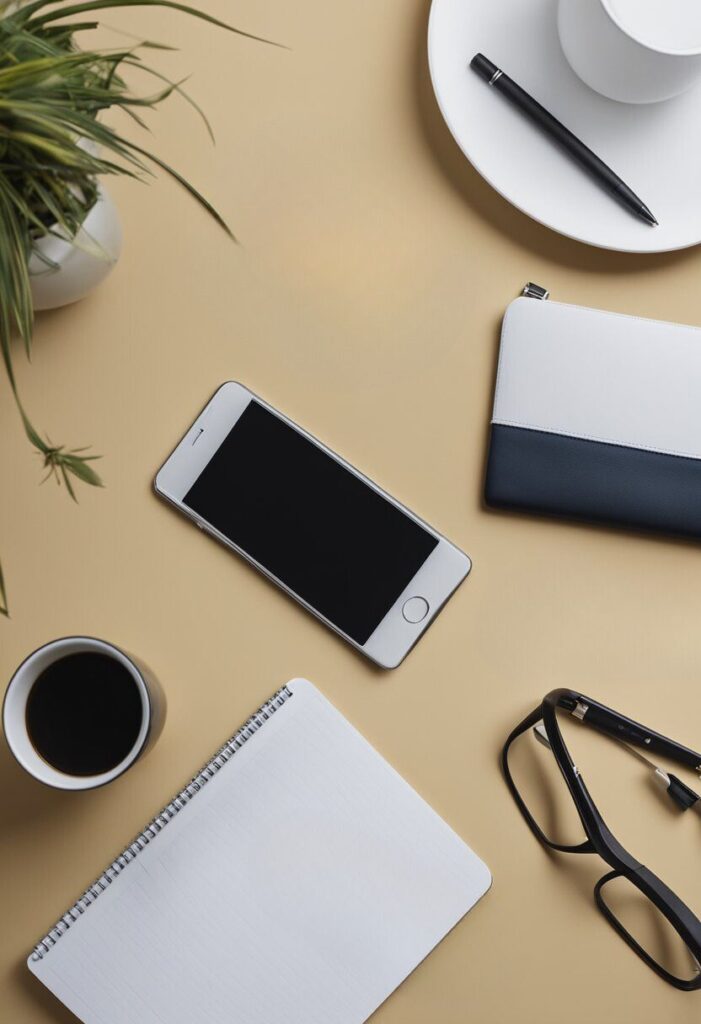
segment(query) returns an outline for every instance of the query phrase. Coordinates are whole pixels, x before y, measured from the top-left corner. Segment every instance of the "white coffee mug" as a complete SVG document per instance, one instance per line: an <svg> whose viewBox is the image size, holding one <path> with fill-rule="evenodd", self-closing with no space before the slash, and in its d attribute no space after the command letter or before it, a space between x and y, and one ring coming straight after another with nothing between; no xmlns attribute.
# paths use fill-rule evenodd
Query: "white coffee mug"
<svg viewBox="0 0 701 1024"><path fill-rule="evenodd" d="M78 636L55 640L36 650L25 659L15 672L9 684L5 695L2 718L5 737L12 753L21 766L37 780L55 788L66 790L84 790L96 788L112 781L121 775L154 744L162 729L165 717L165 700L161 687L148 669L129 655L113 645L99 639ZM106 771L92 775L73 775L57 769L41 756L31 740L27 725L27 704L36 680L52 665L71 654L95 653L108 657L126 669L136 685L141 706L140 724L135 740L123 760ZM95 690L94 715L109 714L110 708L101 706L99 691Z"/></svg>
<svg viewBox="0 0 701 1024"><path fill-rule="evenodd" d="M611 99L631 103L649 103L668 99L685 91L701 77L701 0L610 0L558 0L558 31L565 56L576 74L593 89Z"/></svg>

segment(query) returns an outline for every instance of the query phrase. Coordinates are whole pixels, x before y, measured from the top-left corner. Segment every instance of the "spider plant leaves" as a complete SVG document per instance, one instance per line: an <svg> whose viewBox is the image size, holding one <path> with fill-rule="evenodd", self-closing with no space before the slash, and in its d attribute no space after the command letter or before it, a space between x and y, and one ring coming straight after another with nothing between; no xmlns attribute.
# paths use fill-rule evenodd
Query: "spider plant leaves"
<svg viewBox="0 0 701 1024"><path fill-rule="evenodd" d="M11 362L9 330L5 328L5 318L9 316L18 327L28 353L33 322L33 314L27 260L29 246L26 231L19 214L9 195L10 190L4 179L0 176L0 305L2 309L2 353L12 388L16 391L16 384Z"/></svg>
<svg viewBox="0 0 701 1024"><path fill-rule="evenodd" d="M246 38L279 47L278 43L239 29L210 15L205 12L174 0L87 0L83 3L71 4L49 12L35 16L35 14L45 8L62 4L64 0L35 0L20 8L13 17L18 19L20 24L26 24L29 20L34 29L42 27L59 19L75 15L104 9L152 6L164 7L184 13Z"/></svg>
<svg viewBox="0 0 701 1024"><path fill-rule="evenodd" d="M9 618L9 608L1 563L0 566L0 615L2 615Z"/></svg>
<svg viewBox="0 0 701 1024"><path fill-rule="evenodd" d="M97 487L104 487L103 483L100 477L97 473L89 464L92 460L100 458L100 456L85 456L77 454L77 450L61 454L60 463L63 468L85 483Z"/></svg>
<svg viewBox="0 0 701 1024"><path fill-rule="evenodd" d="M48 471L49 476L53 475L60 486L62 480L70 497L77 503L77 499L71 481L71 475L87 484L98 487L103 487L102 480L94 470L88 464L91 459L100 457L96 456L91 457L78 455L76 451L66 452L61 449L50 448L44 458L44 464Z"/></svg>
<svg viewBox="0 0 701 1024"><path fill-rule="evenodd" d="M44 438L32 425L20 401L12 359L12 336L18 333L29 356L33 325L29 261L43 235L67 238L92 251L94 247L82 227L98 196L98 177L118 174L145 181L159 170L171 177L233 238L230 228L209 200L176 169L102 119L102 113L115 109L125 112L139 128L148 128L142 114L177 94L199 115L212 141L213 131L203 111L183 88L184 82L171 80L144 60L145 52L174 49L154 41L136 42L109 49L79 49L76 39L98 26L97 12L115 8L158 7L185 14L249 39L280 45L236 28L179 0L33 0L18 6L13 0L0 0L0 355L19 410L27 439L41 458L46 479L53 477L76 501L76 481L89 486L103 486L93 464L99 457L82 448L70 449ZM148 94L134 93L124 77L136 78L137 73L149 76L160 86ZM8 615L6 591L0 568L0 614ZM55 269L50 259L43 257L47 270Z"/></svg>
<svg viewBox="0 0 701 1024"><path fill-rule="evenodd" d="M207 212L232 240L236 242L236 237L227 223L212 204L179 172L156 155L140 148L136 144L130 143L131 147L151 161L164 171L188 192Z"/></svg>
<svg viewBox="0 0 701 1024"><path fill-rule="evenodd" d="M71 499L77 501L70 479L71 476L89 485L100 487L104 486L102 480L89 463L100 459L99 455L84 455L86 448L68 450L63 446L55 446L48 439L44 440L32 424L20 405L20 411L27 438L42 458L46 474L42 482L53 477L59 485L63 482Z"/></svg>
<svg viewBox="0 0 701 1024"><path fill-rule="evenodd" d="M20 413L25 431L30 443L40 451L45 447L44 443L40 436L32 425L20 404Z"/></svg>
<svg viewBox="0 0 701 1024"><path fill-rule="evenodd" d="M180 82L174 82L161 73L143 63L135 54L125 59L124 63L128 66L136 68L172 86L172 90L178 94L198 115L201 119L213 144L215 143L215 136L210 122L203 110L196 102L182 87L184 80ZM134 111L130 109L128 112L135 116Z"/></svg>
<svg viewBox="0 0 701 1024"><path fill-rule="evenodd" d="M57 53L55 46L50 46L45 56L39 56L32 59L24 59L21 63L11 64L0 68L0 93L5 94L12 90L14 100L21 98L20 90L40 84L48 79L48 85L57 85L72 79L79 83L85 78L80 69L86 68L95 68L96 58L93 52L78 51ZM132 51L124 50L102 55L102 65L117 63Z"/></svg>

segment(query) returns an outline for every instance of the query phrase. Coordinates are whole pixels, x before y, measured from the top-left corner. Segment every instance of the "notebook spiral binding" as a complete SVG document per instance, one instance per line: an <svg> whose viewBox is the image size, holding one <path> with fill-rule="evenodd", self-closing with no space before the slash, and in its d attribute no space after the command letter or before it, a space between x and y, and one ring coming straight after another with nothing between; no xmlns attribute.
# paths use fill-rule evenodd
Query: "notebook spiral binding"
<svg viewBox="0 0 701 1024"><path fill-rule="evenodd" d="M71 926L137 856L187 804L192 798L266 722L294 693L285 685L258 709L246 722L217 752L190 781L132 841L34 947L31 957L32 962L41 960Z"/></svg>

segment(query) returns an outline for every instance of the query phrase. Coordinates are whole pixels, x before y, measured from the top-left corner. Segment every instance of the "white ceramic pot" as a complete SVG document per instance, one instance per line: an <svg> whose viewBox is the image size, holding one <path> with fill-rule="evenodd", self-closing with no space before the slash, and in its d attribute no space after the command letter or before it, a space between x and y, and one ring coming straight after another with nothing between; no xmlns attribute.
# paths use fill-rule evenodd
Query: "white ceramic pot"
<svg viewBox="0 0 701 1024"><path fill-rule="evenodd" d="M576 74L593 89L611 99L632 103L649 103L668 99L685 91L701 77L701 3L696 0L597 0L558 0L558 31L565 56Z"/></svg>
<svg viewBox="0 0 701 1024"><path fill-rule="evenodd" d="M122 244L122 233L116 207L104 188L100 184L97 199L74 239L66 237L44 236L37 241L29 263L34 309L39 310L59 307L81 299L99 284L112 270L120 255Z"/></svg>

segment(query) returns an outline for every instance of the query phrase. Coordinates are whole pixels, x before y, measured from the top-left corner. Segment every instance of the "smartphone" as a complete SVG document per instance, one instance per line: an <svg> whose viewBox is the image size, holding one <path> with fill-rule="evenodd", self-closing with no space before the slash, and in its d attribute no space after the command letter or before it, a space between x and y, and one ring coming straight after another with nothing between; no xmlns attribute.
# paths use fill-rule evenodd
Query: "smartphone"
<svg viewBox="0 0 701 1024"><path fill-rule="evenodd" d="M397 667L472 567L469 557L323 444L242 385L231 381L220 387L156 475L155 491L217 540L237 552L361 652L383 668Z"/></svg>

